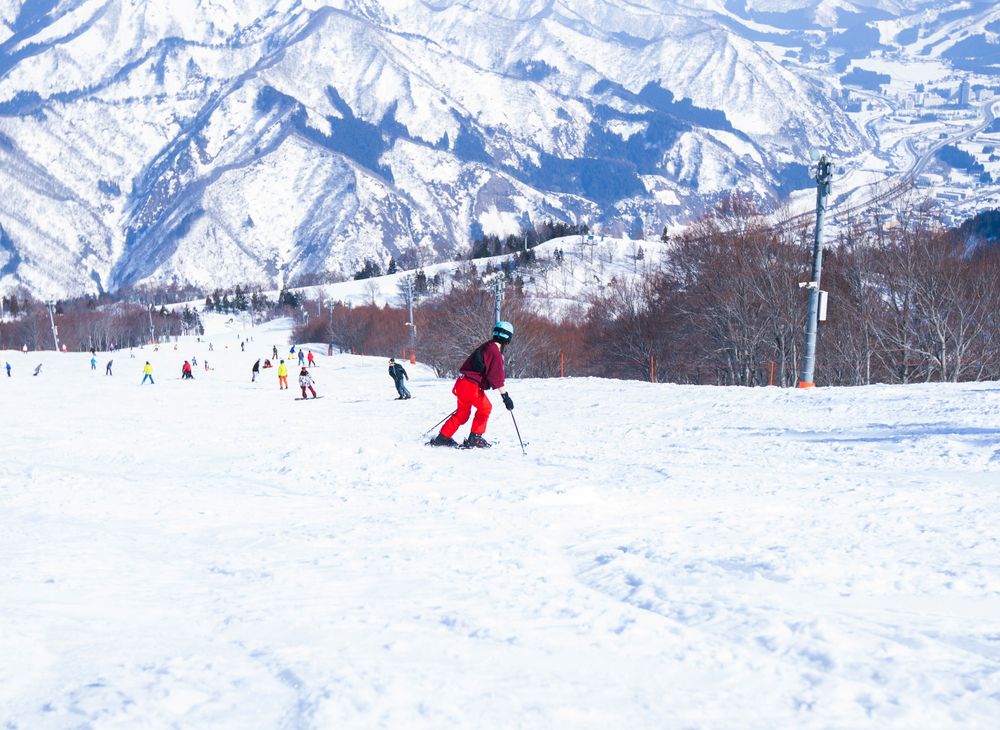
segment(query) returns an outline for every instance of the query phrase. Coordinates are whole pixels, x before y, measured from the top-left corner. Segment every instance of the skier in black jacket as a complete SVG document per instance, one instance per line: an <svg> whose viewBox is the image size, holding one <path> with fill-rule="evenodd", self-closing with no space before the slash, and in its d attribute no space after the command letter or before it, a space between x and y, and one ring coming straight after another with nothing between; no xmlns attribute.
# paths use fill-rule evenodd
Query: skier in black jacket
<svg viewBox="0 0 1000 730"><path fill-rule="evenodd" d="M397 399L409 399L412 397L404 383L404 378L408 380L408 376L404 368L391 358L389 361L389 366L388 371L394 382L396 388L399 395Z"/></svg>

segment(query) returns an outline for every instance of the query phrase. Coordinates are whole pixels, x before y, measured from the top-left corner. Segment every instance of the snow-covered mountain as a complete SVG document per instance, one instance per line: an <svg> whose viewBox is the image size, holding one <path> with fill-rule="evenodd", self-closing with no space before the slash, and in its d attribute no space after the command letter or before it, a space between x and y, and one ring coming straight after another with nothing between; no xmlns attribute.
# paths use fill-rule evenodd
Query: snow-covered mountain
<svg viewBox="0 0 1000 730"><path fill-rule="evenodd" d="M0 287L20 282L45 295L114 288L144 280L176 280L217 286L237 281L283 282L307 272L353 272L366 256L422 263L452 256L478 231L505 233L547 217L601 224L608 233L651 230L684 218L722 191L740 186L770 197L809 183L804 162L812 145L857 154L870 142L831 98L830 78L793 71L780 61L791 49L836 43L846 17L860 24L913 13L934 2L758 1L609 0L593 4L564 0L130 0L0 0Z"/></svg>

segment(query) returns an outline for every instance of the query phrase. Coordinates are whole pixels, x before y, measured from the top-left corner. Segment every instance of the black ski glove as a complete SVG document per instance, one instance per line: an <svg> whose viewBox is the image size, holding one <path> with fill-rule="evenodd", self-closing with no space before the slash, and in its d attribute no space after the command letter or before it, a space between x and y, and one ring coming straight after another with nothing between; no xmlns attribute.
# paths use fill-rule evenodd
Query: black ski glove
<svg viewBox="0 0 1000 730"><path fill-rule="evenodd" d="M512 411L514 407L513 401L508 393L502 393L502 399L504 404L507 410Z"/></svg>

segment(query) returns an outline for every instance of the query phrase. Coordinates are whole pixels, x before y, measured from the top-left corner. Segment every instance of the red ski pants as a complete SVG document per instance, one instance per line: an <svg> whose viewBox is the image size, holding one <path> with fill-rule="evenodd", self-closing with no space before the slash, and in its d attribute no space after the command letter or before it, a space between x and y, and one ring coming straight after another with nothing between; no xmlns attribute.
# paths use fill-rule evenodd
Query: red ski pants
<svg viewBox="0 0 1000 730"><path fill-rule="evenodd" d="M482 435L485 431L488 419L492 409L492 405L485 393L477 384L470 380L463 377L457 380L452 392L457 398L457 407L455 412L446 422L441 430L441 434L449 438L453 436L460 426L467 422L471 414L472 408L477 409L471 428L471 432Z"/></svg>

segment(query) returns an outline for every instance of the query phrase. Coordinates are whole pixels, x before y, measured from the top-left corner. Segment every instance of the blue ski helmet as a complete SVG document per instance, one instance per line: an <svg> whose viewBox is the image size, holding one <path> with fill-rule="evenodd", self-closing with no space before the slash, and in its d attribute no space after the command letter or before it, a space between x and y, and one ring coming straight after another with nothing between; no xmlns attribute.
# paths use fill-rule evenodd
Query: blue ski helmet
<svg viewBox="0 0 1000 730"><path fill-rule="evenodd" d="M509 343L514 333L514 327L510 322L504 321L498 321L495 325L493 329L492 335L495 340L502 343Z"/></svg>

